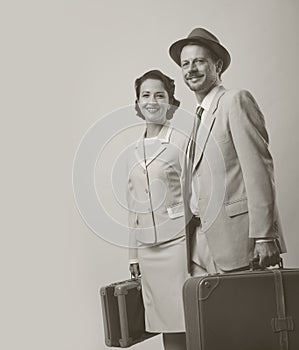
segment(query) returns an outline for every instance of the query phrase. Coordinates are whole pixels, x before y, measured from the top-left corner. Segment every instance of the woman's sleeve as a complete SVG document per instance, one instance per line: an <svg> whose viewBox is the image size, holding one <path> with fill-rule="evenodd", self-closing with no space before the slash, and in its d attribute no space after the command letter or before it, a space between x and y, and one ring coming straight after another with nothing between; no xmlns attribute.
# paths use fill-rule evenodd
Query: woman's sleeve
<svg viewBox="0 0 299 350"><path fill-rule="evenodd" d="M129 240L128 244L129 250L129 264L138 263L138 253L136 237L136 212L134 212L133 207L133 203L132 192L133 186L129 174L128 163L127 166L127 173L126 171L128 182L127 180L126 196L127 200L128 220Z"/></svg>

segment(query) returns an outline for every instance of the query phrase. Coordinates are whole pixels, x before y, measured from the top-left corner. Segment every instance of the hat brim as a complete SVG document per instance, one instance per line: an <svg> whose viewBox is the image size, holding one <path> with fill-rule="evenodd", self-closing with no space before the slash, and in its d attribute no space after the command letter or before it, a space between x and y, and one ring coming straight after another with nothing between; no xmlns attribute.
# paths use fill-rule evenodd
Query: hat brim
<svg viewBox="0 0 299 350"><path fill-rule="evenodd" d="M231 59L229 52L220 44L216 42L200 37L195 36L191 38L187 38L179 40L170 46L169 51L169 53L172 59L180 66L181 66L181 62L180 58L181 52L183 47L189 44L197 44L205 46L211 49L223 62L222 72L224 72L228 67L230 65Z"/></svg>

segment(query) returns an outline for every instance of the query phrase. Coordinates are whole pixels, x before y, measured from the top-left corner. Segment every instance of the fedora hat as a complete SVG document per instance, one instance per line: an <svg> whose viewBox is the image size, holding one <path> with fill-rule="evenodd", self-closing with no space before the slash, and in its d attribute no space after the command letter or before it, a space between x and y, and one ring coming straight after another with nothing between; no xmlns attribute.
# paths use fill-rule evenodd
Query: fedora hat
<svg viewBox="0 0 299 350"><path fill-rule="evenodd" d="M202 28L195 28L188 36L187 38L179 40L174 43L170 46L169 51L171 57L180 67L181 65L180 55L183 47L189 44L197 44L202 45L207 47L215 53L223 62L222 72L224 72L228 67L231 61L230 53L222 46L217 38L213 34L206 30Z"/></svg>

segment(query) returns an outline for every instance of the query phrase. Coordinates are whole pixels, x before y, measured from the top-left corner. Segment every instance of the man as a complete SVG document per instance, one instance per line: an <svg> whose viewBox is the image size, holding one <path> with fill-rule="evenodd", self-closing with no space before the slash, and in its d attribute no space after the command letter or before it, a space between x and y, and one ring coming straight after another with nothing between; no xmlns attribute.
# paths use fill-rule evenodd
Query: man
<svg viewBox="0 0 299 350"><path fill-rule="evenodd" d="M194 92L198 105L195 121L187 152L185 178L185 210L188 223L186 230L187 244L188 268L192 275L200 275L242 269L248 269L250 261L257 261L261 267L273 266L279 262L281 252L286 252L276 205L272 158L268 148L268 135L265 127L264 118L256 102L250 93L244 90L226 90L221 84L221 75L228 67L231 61L229 52L224 48L213 34L202 28L195 28L188 37L175 42L170 48L170 56L181 67L185 83Z"/></svg>

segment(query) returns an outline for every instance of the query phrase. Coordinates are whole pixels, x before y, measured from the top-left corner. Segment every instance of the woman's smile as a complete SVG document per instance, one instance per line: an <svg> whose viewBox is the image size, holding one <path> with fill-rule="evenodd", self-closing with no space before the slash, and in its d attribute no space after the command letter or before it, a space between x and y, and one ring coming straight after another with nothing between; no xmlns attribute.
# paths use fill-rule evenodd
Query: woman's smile
<svg viewBox="0 0 299 350"><path fill-rule="evenodd" d="M149 113L153 114L159 111L160 108L158 107L146 107L146 109Z"/></svg>

